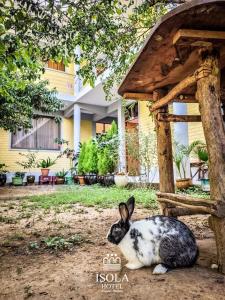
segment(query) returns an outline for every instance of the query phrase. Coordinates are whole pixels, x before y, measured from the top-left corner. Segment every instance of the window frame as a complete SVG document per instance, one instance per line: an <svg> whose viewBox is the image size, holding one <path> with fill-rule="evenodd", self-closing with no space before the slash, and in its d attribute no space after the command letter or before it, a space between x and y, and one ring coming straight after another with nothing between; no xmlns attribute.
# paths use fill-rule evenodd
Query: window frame
<svg viewBox="0 0 225 300"><path fill-rule="evenodd" d="M10 142L10 149L13 150L19 150L36 151L50 151L59 152L61 150L61 146L59 144L58 149L42 148L34 148L18 147L14 147L12 146L13 140L13 133L11 133ZM61 139L61 123L59 124L55 123L58 125L58 138ZM54 117L53 116L39 115L38 114L38 118L45 118L54 119ZM36 141L37 137L37 135L35 139L35 140L37 145L37 141Z"/></svg>
<svg viewBox="0 0 225 300"><path fill-rule="evenodd" d="M66 70L66 67L64 63L63 62L62 60L60 63L59 63L55 61L48 60L47 63L47 68L55 71L64 72L65 74ZM49 63L56 64L57 65L57 69L50 66L49 67ZM63 70L59 69L58 68L59 65L63 65L64 69Z"/></svg>

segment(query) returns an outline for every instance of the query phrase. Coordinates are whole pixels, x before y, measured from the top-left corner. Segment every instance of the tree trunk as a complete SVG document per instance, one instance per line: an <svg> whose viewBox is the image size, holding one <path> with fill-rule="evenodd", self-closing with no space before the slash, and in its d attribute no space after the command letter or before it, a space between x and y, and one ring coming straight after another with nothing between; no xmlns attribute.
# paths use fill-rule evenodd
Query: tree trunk
<svg viewBox="0 0 225 300"><path fill-rule="evenodd" d="M155 113L155 119L157 138L157 147L158 161L159 171L160 187L160 191L163 192L174 193L175 191L174 181L173 162L172 148L171 131L169 122L161 122L157 121L157 113L168 113L168 107L167 105L162 108L158 109ZM163 214L168 215L167 207L175 207L170 204L161 203L161 209ZM162 91L156 91L153 96L159 99L162 97Z"/></svg>
<svg viewBox="0 0 225 300"><path fill-rule="evenodd" d="M201 52L201 65L203 70L209 70L208 76L204 77L199 76L197 83L197 92L196 96L199 101L200 110L201 114L203 127L209 156L209 174L211 190L211 199L217 202L217 209L223 214L225 198L225 130L221 111L220 92L220 79L219 56L215 50L206 50ZM225 274L225 219L219 219L216 217L212 216L211 219L212 228L214 229L217 247L219 269Z"/></svg>

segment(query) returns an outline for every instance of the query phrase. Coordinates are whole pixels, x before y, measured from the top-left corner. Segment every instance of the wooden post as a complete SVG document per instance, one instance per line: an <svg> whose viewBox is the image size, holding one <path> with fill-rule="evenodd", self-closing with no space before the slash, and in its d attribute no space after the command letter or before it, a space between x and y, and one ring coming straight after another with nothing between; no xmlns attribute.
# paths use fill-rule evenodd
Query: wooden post
<svg viewBox="0 0 225 300"><path fill-rule="evenodd" d="M158 164L159 170L160 188L160 192L164 192L173 193L175 192L174 180L173 163L172 148L171 131L169 122L159 122L157 119L157 113L168 113L168 105L155 111L155 121L157 137L157 144ZM158 90L153 92L153 98L155 102L163 96L163 90ZM164 203L160 203L162 212L164 215L168 215L169 213L167 209L169 207L173 207L173 205L169 205Z"/></svg>
<svg viewBox="0 0 225 300"><path fill-rule="evenodd" d="M196 95L199 102L201 116L209 157L209 174L211 190L211 199L216 200L217 209L223 214L225 198L225 130L221 111L220 92L220 78L219 55L215 49L210 50L205 50L201 51L201 65L203 70L208 70L208 76L202 77L200 72L197 81L197 91ZM219 218L212 216L210 218L210 223L214 231L217 247L219 270L225 274L225 218Z"/></svg>

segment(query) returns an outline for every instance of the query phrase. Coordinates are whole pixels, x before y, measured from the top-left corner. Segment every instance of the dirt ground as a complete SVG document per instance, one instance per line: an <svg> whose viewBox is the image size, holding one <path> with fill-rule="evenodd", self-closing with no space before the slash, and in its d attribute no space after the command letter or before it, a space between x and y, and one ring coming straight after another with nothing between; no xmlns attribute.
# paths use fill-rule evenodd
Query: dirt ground
<svg viewBox="0 0 225 300"><path fill-rule="evenodd" d="M77 204L61 209L46 211L39 209L31 210L24 200L0 201L0 215L6 217L1 219L0 234L0 299L68 299L84 300L95 299L135 299L162 300L202 299L206 300L217 299L225 299L225 277L209 267L215 262L215 245L212 233L208 227L206 217L201 216L185 217L181 218L194 230L200 249L200 256L197 263L193 268L173 270L164 275L152 275L152 267L132 271L123 267L121 272L108 272L103 270L103 258L108 254L117 254L122 260L122 266L125 261L118 249L113 245L108 243L105 238L110 226L118 217L117 209L99 209L92 207L87 208ZM32 244L39 243L44 237L55 236L67 237L75 234L82 236L86 240L69 250L52 250L41 247L37 249L28 247ZM116 281L123 280L115 286L104 285L100 282L108 273L116 275ZM137 209L133 217L138 219L158 212L145 209ZM108 281L112 281L112 275L108 275Z"/></svg>

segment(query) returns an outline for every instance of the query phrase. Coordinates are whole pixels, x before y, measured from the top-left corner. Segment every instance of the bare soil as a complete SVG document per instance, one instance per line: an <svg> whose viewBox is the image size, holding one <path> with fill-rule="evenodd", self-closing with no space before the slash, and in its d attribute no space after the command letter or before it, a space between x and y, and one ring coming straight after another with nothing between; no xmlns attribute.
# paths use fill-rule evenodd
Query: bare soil
<svg viewBox="0 0 225 300"><path fill-rule="evenodd" d="M0 201L0 215L7 217L1 220L0 233L0 299L71 299L82 300L97 299L101 300L108 299L135 299L162 300L202 299L206 300L217 299L225 299L225 277L209 266L216 261L216 253L213 235L208 226L206 216L200 216L185 217L180 218L193 229L197 238L200 249L200 256L197 263L193 268L173 270L164 275L152 275L152 267L132 271L123 267L121 271L116 273L118 277L117 280L121 280L126 275L127 279L112 289L108 286L110 292L107 292L100 282L96 282L96 278L100 273L104 276L109 273L103 270L103 258L108 254L116 253L121 259L124 267L125 261L118 249L107 242L105 238L110 226L118 217L117 209L99 209L92 207L86 207L76 204L56 210L46 211L40 209L30 210L22 200ZM29 244L36 242L39 246L42 239L54 235L68 237L75 234L79 234L86 240L69 250L52 250L41 247L37 249L30 249ZM158 212L144 209L137 209L133 216L138 219Z"/></svg>

